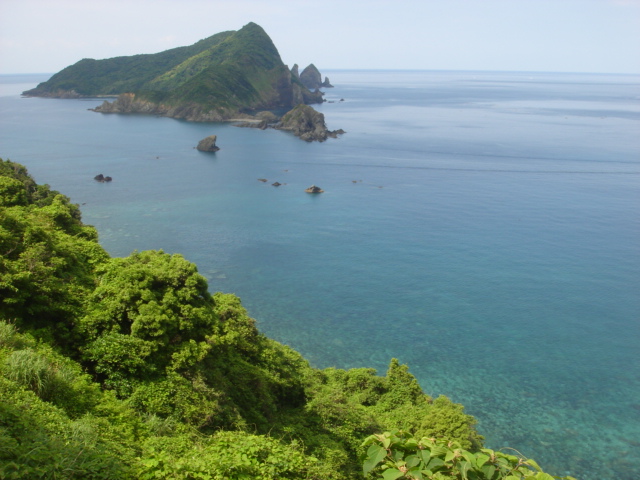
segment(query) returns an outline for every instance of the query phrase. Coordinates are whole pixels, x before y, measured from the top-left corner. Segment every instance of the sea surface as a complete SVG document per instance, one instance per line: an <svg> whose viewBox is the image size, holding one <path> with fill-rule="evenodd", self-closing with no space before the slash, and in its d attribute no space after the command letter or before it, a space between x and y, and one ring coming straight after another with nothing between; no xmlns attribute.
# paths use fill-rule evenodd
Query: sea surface
<svg viewBox="0 0 640 480"><path fill-rule="evenodd" d="M374 367L383 375L392 356L409 365L428 395L446 395L476 417L487 447L513 449L537 460L550 473L588 480L635 480L640 478L640 76L537 73L413 71L329 71L333 89L327 89L322 110L329 128L348 132L323 143L306 143L283 131L238 128L228 123L193 123L149 116L105 115L87 111L103 101L21 98L19 94L50 75L0 76L0 157L25 164L39 183L47 183L81 205L84 222L97 226L102 244L113 256L125 256L134 250L157 249L184 254L210 280L210 290L237 293L264 333L297 349L316 367ZM216 134L220 151L208 155L193 149L200 139ZM113 183L101 184L92 179L99 173L113 177ZM326 191L313 196L303 191L313 183Z"/></svg>

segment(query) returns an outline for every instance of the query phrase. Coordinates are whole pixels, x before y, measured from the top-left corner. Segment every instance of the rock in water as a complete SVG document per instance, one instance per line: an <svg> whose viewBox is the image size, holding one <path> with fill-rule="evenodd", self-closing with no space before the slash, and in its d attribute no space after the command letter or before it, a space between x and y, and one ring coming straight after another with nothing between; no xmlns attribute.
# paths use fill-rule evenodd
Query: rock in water
<svg viewBox="0 0 640 480"><path fill-rule="evenodd" d="M307 105L300 104L293 109L285 114L274 128L290 131L295 135L308 142L315 141L323 141L330 137L336 138L338 134L346 133L343 130L329 131L325 124L324 115Z"/></svg>
<svg viewBox="0 0 640 480"><path fill-rule="evenodd" d="M299 75L300 82L308 89L312 91L319 88L323 86L321 75L315 64L311 64L305 68Z"/></svg>
<svg viewBox="0 0 640 480"><path fill-rule="evenodd" d="M217 135L210 135L199 142L196 148L200 151L207 152L214 152L220 149L216 145Z"/></svg>
<svg viewBox="0 0 640 480"><path fill-rule="evenodd" d="M302 84L310 90L318 89L323 87L326 88L333 88L330 82L328 77L324 76L326 77L323 83L321 74L315 65L311 64L305 68L302 72L298 74L298 68L297 63L292 70L292 73L297 76L300 80Z"/></svg>
<svg viewBox="0 0 640 480"><path fill-rule="evenodd" d="M314 185L311 186L304 191L307 193L322 193L325 191L321 189L321 188Z"/></svg>
<svg viewBox="0 0 640 480"><path fill-rule="evenodd" d="M112 181L112 177L110 176L104 176L103 174L99 174L95 176L94 179L95 180L101 183L110 182Z"/></svg>

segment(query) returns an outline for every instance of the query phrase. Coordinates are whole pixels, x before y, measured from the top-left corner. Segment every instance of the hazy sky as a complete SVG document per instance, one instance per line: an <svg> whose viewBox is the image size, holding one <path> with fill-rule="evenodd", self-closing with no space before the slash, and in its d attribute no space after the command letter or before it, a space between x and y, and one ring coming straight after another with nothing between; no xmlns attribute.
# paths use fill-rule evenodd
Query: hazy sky
<svg viewBox="0 0 640 480"><path fill-rule="evenodd" d="M0 0L0 73L53 73L83 58L104 58L141 53L154 53L174 47L189 45L221 31L236 30L251 21L260 24L271 37L287 65L313 63L320 69L382 69L493 70L640 73L640 0L267 0Z"/></svg>

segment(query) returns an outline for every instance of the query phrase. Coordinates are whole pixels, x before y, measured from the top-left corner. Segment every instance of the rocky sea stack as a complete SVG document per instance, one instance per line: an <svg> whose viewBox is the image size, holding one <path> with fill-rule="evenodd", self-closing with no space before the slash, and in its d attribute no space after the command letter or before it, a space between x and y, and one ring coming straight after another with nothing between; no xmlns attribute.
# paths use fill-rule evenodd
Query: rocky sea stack
<svg viewBox="0 0 640 480"><path fill-rule="evenodd" d="M217 135L210 135L199 142L196 148L200 151L207 152L215 152L221 149L216 146Z"/></svg>
<svg viewBox="0 0 640 480"><path fill-rule="evenodd" d="M299 78L303 85L310 90L315 90L321 88L330 88L334 87L330 84L328 77L325 77L324 83L322 80L322 77L319 71L314 64L310 64L299 74ZM297 74L297 65L294 64L295 74ZM292 68L292 72L294 71Z"/></svg>
<svg viewBox="0 0 640 480"><path fill-rule="evenodd" d="M331 131L327 129L325 122L324 115L309 106L300 104L284 115L274 128L289 131L307 142L318 141L322 142L328 138L337 138L338 135L345 133L342 129Z"/></svg>

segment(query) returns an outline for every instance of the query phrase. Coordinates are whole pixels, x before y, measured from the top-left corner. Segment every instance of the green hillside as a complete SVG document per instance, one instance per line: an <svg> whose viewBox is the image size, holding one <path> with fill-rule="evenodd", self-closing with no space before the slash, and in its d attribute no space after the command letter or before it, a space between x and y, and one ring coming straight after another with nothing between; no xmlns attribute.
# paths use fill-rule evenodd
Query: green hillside
<svg viewBox="0 0 640 480"><path fill-rule="evenodd" d="M249 23L239 30L220 33L188 47L182 47L155 54L120 57L102 60L84 59L54 75L51 79L24 93L30 96L83 97L128 94L127 101L114 105L106 104L96 111L124 113L133 112L152 113L182 118L186 109L193 119L209 119L208 112L214 112L214 117L226 117L238 112L251 112L259 110L288 109L300 103L317 103L322 101L321 94L310 92L284 65L274 44L261 27L254 23Z"/></svg>
<svg viewBox="0 0 640 480"><path fill-rule="evenodd" d="M118 57L100 60L90 59L83 59L53 75L48 81L41 83L34 89L24 92L25 95L38 96L54 96L59 92L75 91L82 96L115 95L126 92L131 92L139 90L146 84L188 59L205 51L229 37L234 32L222 32L200 41L191 46L174 48L160 53Z"/></svg>
<svg viewBox="0 0 640 480"><path fill-rule="evenodd" d="M475 420L462 407L443 396L433 399L425 394L407 367L392 359L385 376L378 376L372 368L315 370L298 352L261 334L237 297L222 293L211 294L206 279L198 273L197 267L179 255L155 251L135 252L124 258L111 258L99 244L96 229L82 223L79 208L47 185L37 185L22 165L0 159L0 414L0 479L275 479L341 480L361 478L446 478L486 480L551 479L532 462L481 448L483 439L474 428ZM380 434L393 427L402 429L404 433Z"/></svg>

